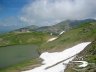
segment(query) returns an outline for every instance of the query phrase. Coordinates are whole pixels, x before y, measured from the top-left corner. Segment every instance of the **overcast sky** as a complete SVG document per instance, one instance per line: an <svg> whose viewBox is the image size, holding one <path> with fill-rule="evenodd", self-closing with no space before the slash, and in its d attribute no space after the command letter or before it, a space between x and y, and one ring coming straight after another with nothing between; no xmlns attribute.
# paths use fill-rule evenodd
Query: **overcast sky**
<svg viewBox="0 0 96 72"><path fill-rule="evenodd" d="M59 22L63 20L71 19L72 20L83 19L92 18L96 18L96 0L16 0L18 2L14 2L13 6L12 4L12 1L15 1L13 0L5 0L5 2L6 3L6 1L9 1L9 4L12 5L8 8L6 5L5 3L5 6L6 7L2 7L4 6L4 2L3 4L1 3L0 3L1 5L0 10L1 12L3 8L4 8L9 10L7 14L6 12L5 15L3 12L3 15L0 19L5 18L9 16L18 16L18 17L21 21L25 22L30 25L49 25ZM4 1L4 0L0 0L0 2L3 1ZM13 12L12 10L13 8Z"/></svg>

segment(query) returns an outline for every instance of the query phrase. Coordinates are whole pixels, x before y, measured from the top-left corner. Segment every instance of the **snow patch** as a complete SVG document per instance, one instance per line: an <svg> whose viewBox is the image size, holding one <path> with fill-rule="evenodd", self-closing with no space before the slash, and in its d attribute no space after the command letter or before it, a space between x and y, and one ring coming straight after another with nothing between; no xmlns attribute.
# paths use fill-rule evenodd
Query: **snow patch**
<svg viewBox="0 0 96 72"><path fill-rule="evenodd" d="M50 39L46 42L50 42L55 40L59 37L55 37Z"/></svg>
<svg viewBox="0 0 96 72"><path fill-rule="evenodd" d="M47 42L50 42L55 40L66 31L63 31L61 32L60 33L57 37L50 38ZM52 35L52 34L53 33L49 34Z"/></svg>
<svg viewBox="0 0 96 72"><path fill-rule="evenodd" d="M88 62L84 61L71 61L77 63L83 63L77 67L86 67L88 64Z"/></svg>
<svg viewBox="0 0 96 72"><path fill-rule="evenodd" d="M59 35L62 35L65 31L62 31L62 33L61 31Z"/></svg>
<svg viewBox="0 0 96 72"><path fill-rule="evenodd" d="M91 42L84 42L84 43L81 43L75 46L68 49L67 49L61 52L53 52L53 53L48 53L48 52L45 52L41 54L40 58L42 58L43 60L42 64L45 64L40 66L40 67L34 68L35 69L27 70L27 71L22 71L22 72L64 72L65 67L66 68L66 65L64 65L63 63L67 63L67 64L75 58L71 56L74 56L82 51L87 45L90 44ZM52 67L47 69L45 68L53 65L63 60L66 60L66 61L62 62L62 63L60 63ZM67 58L68 60L66 60ZM68 58L69 58L69 59Z"/></svg>

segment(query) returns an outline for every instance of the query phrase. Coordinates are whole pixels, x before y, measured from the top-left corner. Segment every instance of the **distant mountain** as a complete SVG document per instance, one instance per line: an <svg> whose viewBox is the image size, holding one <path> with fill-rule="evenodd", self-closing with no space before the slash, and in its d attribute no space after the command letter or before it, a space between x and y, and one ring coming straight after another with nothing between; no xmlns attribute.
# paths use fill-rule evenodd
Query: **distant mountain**
<svg viewBox="0 0 96 72"><path fill-rule="evenodd" d="M69 22L65 21L64 21L62 22L61 22L55 25L51 26L46 26L38 28L36 31L47 32L51 33L58 34L62 31L65 31L70 29Z"/></svg>
<svg viewBox="0 0 96 72"><path fill-rule="evenodd" d="M29 26L25 27L25 28L33 31L34 30L39 28L39 27L35 25L33 25Z"/></svg>
<svg viewBox="0 0 96 72"><path fill-rule="evenodd" d="M52 26L47 26L41 27L35 30L37 31L46 32L58 34L62 31L67 31L73 28L78 26L79 25L83 23L93 22L96 21L96 20L92 19L87 19L83 20L69 20L63 21Z"/></svg>
<svg viewBox="0 0 96 72"><path fill-rule="evenodd" d="M20 32L25 31L26 32L33 31L39 28L38 26L33 25L29 26L17 29L11 32Z"/></svg>
<svg viewBox="0 0 96 72"><path fill-rule="evenodd" d="M96 22L96 20L94 19L85 19L83 20L74 20L72 21L71 19L70 24L70 26L73 27L77 26L83 23L94 22Z"/></svg>
<svg viewBox="0 0 96 72"><path fill-rule="evenodd" d="M19 17L8 17L10 18L0 20L0 33L3 33L15 30L17 31L21 30L20 31L23 29L27 29L29 31L34 31L32 30L42 32L47 32L55 34L58 34L62 31L67 31L83 23L92 22L96 21L96 20L92 19L78 20L66 20L59 23L55 24L51 26L45 26L39 27L34 25L28 26L28 24L24 22L23 22L19 19L17 18Z"/></svg>

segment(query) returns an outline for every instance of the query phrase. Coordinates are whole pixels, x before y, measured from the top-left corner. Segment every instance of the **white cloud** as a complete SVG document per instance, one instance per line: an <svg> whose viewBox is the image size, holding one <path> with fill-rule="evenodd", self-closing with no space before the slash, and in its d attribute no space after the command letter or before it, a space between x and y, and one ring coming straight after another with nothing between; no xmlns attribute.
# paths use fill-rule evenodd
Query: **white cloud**
<svg viewBox="0 0 96 72"><path fill-rule="evenodd" d="M77 19L92 18L96 18L96 9L95 11L96 5L96 0L35 0L35 1L24 7L22 11L23 15L22 13L21 18L24 18L20 20L22 20L26 21L28 23L39 25L48 25L53 24L62 20L71 19Z"/></svg>
<svg viewBox="0 0 96 72"><path fill-rule="evenodd" d="M25 17L21 17L23 16L19 17L20 20L31 25L32 24L36 23L35 22L33 19L29 19Z"/></svg>

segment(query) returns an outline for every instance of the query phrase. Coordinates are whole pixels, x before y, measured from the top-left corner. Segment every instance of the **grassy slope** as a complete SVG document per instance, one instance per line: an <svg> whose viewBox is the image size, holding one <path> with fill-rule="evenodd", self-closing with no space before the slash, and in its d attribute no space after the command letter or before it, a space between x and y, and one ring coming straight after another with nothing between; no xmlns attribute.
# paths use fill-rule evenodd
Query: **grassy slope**
<svg viewBox="0 0 96 72"><path fill-rule="evenodd" d="M61 49L62 51L62 49L70 47L77 44L78 43L86 41L93 41L96 36L96 22L92 22L94 23L86 23L81 25L77 28L71 30L65 33L56 40L52 42L46 43L45 43L41 46L40 51L53 50L53 51L56 50L57 51Z"/></svg>
<svg viewBox="0 0 96 72"><path fill-rule="evenodd" d="M19 33L11 32L13 33L3 34L5 35L0 35L0 46L4 46L13 45L28 44L34 44L39 45L48 40L50 36L46 33L36 32L31 32Z"/></svg>

